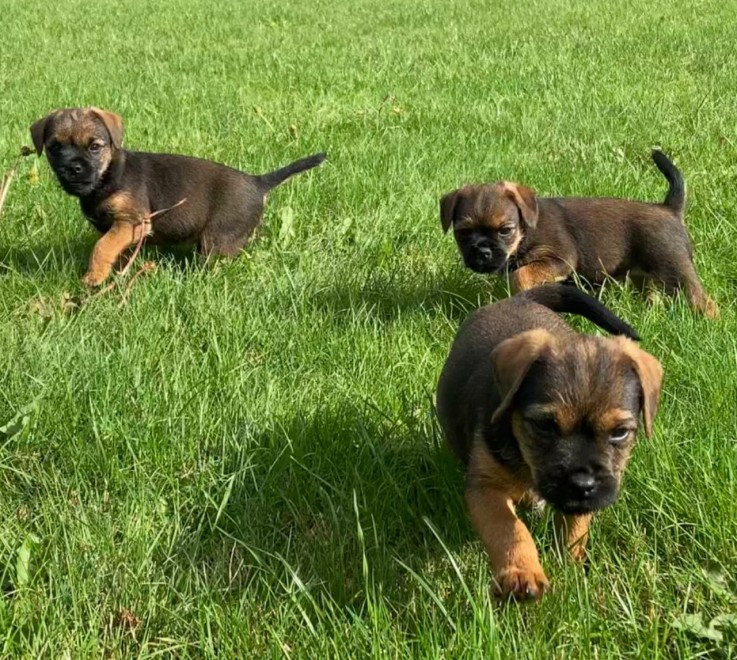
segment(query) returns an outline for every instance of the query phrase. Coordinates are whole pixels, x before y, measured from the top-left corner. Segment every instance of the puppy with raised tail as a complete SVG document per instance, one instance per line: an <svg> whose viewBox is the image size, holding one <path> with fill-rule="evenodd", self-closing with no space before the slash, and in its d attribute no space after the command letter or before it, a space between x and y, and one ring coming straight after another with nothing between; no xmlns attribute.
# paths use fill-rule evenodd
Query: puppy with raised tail
<svg viewBox="0 0 737 660"><path fill-rule="evenodd" d="M466 468L465 495L470 517L488 553L498 595L537 599L548 585L531 533L516 515L515 505L543 500L555 508L559 534L575 558L583 558L592 514L615 502L641 419L646 437L651 435L661 390L662 370L659 361L636 345L637 333L599 302L573 286L559 284L539 287L477 310L460 327L439 380L436 400L438 417L447 443ZM554 312L565 312L581 315L618 337L605 337L576 333Z"/></svg>
<svg viewBox="0 0 737 660"><path fill-rule="evenodd" d="M684 180L680 172L663 152L655 149L652 154L653 161L669 183L669 191L661 204L609 198L538 198L534 190L513 182L503 182L466 186L443 196L440 203L441 224L445 233L453 226L455 238L466 266L479 273L496 273L509 269L512 289L521 291L546 283L567 280L575 273L592 284L601 284L607 277L622 279L629 273L652 282L670 295L683 288L692 307L710 317L717 316L717 306L705 292L695 269L691 242L683 220L686 196Z"/></svg>
<svg viewBox="0 0 737 660"><path fill-rule="evenodd" d="M95 108L58 110L35 122L30 129L35 148L39 157L45 149L50 165L63 189L69 194L79 198L82 211L94 227L103 235L96 244L83 282L90 286L100 285L108 276L114 264L123 251L140 240L142 233L151 233L151 242L161 244L196 243L204 254L233 256L241 251L261 221L266 194L291 176L315 167L324 161L326 154L315 154L268 174L254 176L210 161L178 155L136 152L123 149L123 121L117 114Z"/></svg>

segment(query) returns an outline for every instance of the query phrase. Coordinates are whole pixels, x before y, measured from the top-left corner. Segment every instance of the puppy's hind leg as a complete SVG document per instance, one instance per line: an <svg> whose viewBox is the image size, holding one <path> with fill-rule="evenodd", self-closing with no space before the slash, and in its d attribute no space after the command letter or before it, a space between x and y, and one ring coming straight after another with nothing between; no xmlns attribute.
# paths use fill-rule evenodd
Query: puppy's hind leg
<svg viewBox="0 0 737 660"><path fill-rule="evenodd" d="M263 199L250 199L245 210L231 205L227 208L218 209L216 216L206 226L199 239L199 252L205 256L220 256L233 257L238 255L246 245L261 221L263 210Z"/></svg>
<svg viewBox="0 0 737 660"><path fill-rule="evenodd" d="M683 289L690 304L693 308L711 319L717 318L719 314L717 304L706 292L699 278L692 261L687 255L683 255L678 261L667 263L656 271L649 274L652 279L663 286L667 294L675 295L678 290Z"/></svg>

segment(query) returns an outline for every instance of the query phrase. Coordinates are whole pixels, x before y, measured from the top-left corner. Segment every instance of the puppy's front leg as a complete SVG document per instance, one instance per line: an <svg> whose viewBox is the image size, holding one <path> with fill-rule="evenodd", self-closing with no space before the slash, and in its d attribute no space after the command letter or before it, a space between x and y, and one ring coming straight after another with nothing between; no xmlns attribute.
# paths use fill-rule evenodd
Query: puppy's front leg
<svg viewBox="0 0 737 660"><path fill-rule="evenodd" d="M509 496L485 483L471 479L467 486L465 495L471 520L487 551L495 579L495 592L501 596L512 595L520 599L539 598L549 583L540 564L536 547L530 533L522 521L516 516L513 502Z"/></svg>
<svg viewBox="0 0 737 660"><path fill-rule="evenodd" d="M592 518L592 514L574 515L569 515L556 512L555 516L556 536L558 542L564 545L574 560L579 561L584 561L586 554L586 547L588 540L590 523Z"/></svg>
<svg viewBox="0 0 737 660"><path fill-rule="evenodd" d="M146 229L143 223L133 224L126 222L116 222L111 227L96 243L91 256L88 270L82 280L85 285L90 287L99 286L109 275L115 262L124 250L138 241Z"/></svg>
<svg viewBox="0 0 737 660"><path fill-rule="evenodd" d="M543 284L552 283L564 280L568 278L572 271L570 267L562 261L554 260L556 261L548 261L532 263L522 266L512 273L511 278L511 285L514 293L527 290Z"/></svg>

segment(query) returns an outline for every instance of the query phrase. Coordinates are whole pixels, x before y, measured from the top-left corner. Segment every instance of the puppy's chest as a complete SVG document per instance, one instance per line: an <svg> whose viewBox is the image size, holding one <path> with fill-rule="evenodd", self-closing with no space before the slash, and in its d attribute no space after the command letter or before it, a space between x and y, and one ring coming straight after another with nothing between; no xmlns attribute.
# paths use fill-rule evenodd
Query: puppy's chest
<svg viewBox="0 0 737 660"><path fill-rule="evenodd" d="M89 209L86 209L83 204L82 209L84 214L87 219L97 231L104 233L108 231L115 220L114 215L111 211L105 208Z"/></svg>
<svg viewBox="0 0 737 660"><path fill-rule="evenodd" d="M117 192L103 199L84 199L80 200L82 212L95 229L102 233L107 232L115 222L122 223L139 224L145 220L147 213L140 202L127 192Z"/></svg>

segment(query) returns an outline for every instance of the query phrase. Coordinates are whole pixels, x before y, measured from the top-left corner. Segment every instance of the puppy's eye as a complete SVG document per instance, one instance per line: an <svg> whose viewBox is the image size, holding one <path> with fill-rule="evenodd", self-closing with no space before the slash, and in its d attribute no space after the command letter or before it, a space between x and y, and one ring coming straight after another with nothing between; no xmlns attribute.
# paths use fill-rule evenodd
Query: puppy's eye
<svg viewBox="0 0 737 660"><path fill-rule="evenodd" d="M544 436L553 436L558 435L559 431L558 426L554 418L544 417L546 418L528 418L526 421L531 430L537 435Z"/></svg>
<svg viewBox="0 0 737 660"><path fill-rule="evenodd" d="M609 442L613 444L620 444L627 440L630 435L632 431L630 428L624 427L617 427L610 432L609 437Z"/></svg>
<svg viewBox="0 0 737 660"><path fill-rule="evenodd" d="M102 144L98 142L93 142L93 143L89 145L88 150L92 153L97 153L101 150L102 146Z"/></svg>
<svg viewBox="0 0 737 660"><path fill-rule="evenodd" d="M499 237L506 239L511 237L513 234L515 229L512 225L508 225L500 228L498 232Z"/></svg>

